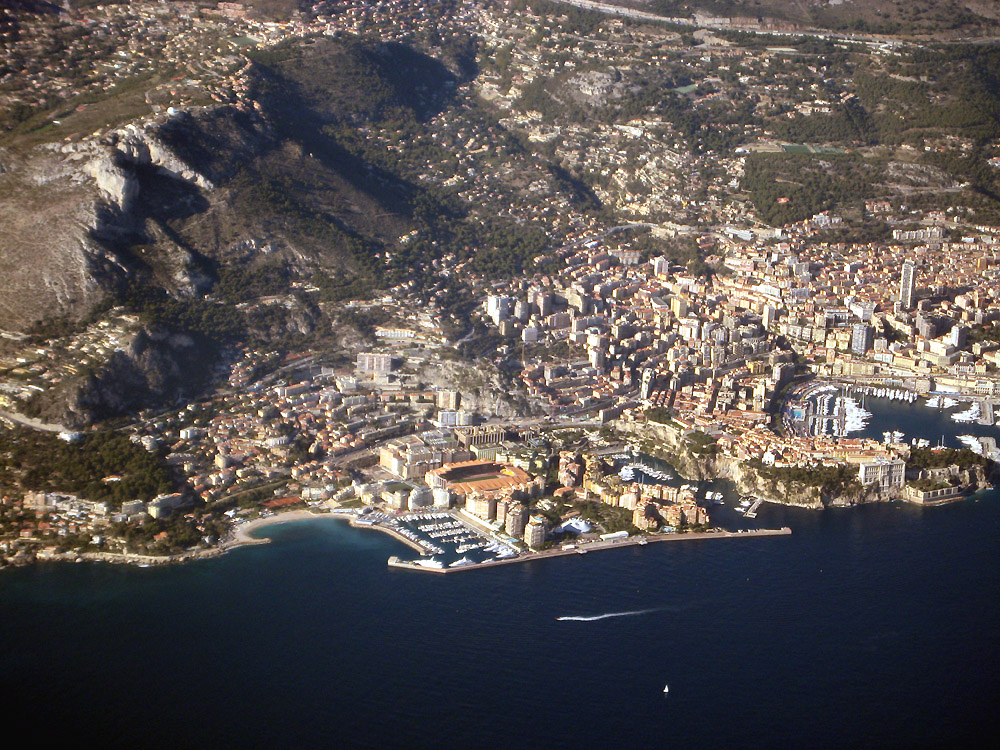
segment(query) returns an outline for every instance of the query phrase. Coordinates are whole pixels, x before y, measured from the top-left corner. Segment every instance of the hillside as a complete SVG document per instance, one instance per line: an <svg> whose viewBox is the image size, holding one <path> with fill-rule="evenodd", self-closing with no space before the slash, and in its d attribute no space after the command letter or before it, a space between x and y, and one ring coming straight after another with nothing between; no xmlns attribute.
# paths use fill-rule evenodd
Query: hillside
<svg viewBox="0 0 1000 750"><path fill-rule="evenodd" d="M694 14L742 20L760 19L816 29L886 35L932 35L939 39L944 37L995 34L1000 24L1000 7L989 0L928 0L924 3L907 0L650 0L614 1L610 4L638 7L668 16L688 16Z"/></svg>
<svg viewBox="0 0 1000 750"><path fill-rule="evenodd" d="M849 15L854 3L659 3L662 12L703 15L701 29L623 19L544 0L420 3L313 3L284 26L252 19L266 4L249 4L230 19L213 3L76 4L72 13L26 2L5 15L0 90L0 326L12 374L30 346L67 347L70 378L34 397L30 373L12 387L38 413L57 420L67 402L103 416L199 389L238 345L338 347L340 341L372 326L341 309L345 302L390 298L427 313L463 350L483 355L502 345L471 324L471 313L500 279L548 287L579 245L611 237L606 250L635 262L661 255L697 274L710 273L711 242L697 244L695 234L786 225L832 211L839 221L822 229L829 241L881 241L921 211L947 210L962 222L994 222L1000 214L998 151L1000 58L989 44L900 42L745 32L701 13L772 13L789 24L816 25L823 13ZM128 318L127 337L92 362L67 344L113 311ZM874 200L907 207L903 220L865 209ZM116 376L136 385L126 399L107 386ZM182 379L192 360L201 361L197 378ZM969 35L985 30L989 21L972 20ZM951 6L920 3L921 13Z"/></svg>

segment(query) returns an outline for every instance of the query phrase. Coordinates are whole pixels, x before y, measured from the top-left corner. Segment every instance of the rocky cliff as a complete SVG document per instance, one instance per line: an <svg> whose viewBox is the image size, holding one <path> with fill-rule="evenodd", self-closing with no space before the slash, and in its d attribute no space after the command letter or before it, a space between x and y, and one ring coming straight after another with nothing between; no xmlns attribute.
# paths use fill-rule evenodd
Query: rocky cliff
<svg viewBox="0 0 1000 750"><path fill-rule="evenodd" d="M733 482L739 494L756 496L771 502L813 509L821 509L828 506L846 506L897 499L902 496L898 491L880 492L873 487L863 488L850 488L846 491L828 492L819 486L767 476L765 472L749 462L721 454L711 447L705 448L686 439L681 430L660 423L627 423L622 430L641 439L644 450L662 457L673 465L680 476L693 481L727 479Z"/></svg>
<svg viewBox="0 0 1000 750"><path fill-rule="evenodd" d="M214 353L206 351L205 344L187 336L155 328L144 327L132 335L102 366L94 368L77 379L67 380L63 385L40 394L32 406L31 412L44 420L76 428L86 426L95 420L131 413L151 405L176 402L196 396L211 373L205 364L215 361Z"/></svg>
<svg viewBox="0 0 1000 750"><path fill-rule="evenodd" d="M23 332L45 318L83 316L122 282L143 275L156 277L159 284L173 292L190 293L205 283L192 251L172 239L161 223L151 221L143 202L163 202L162 190L143 196L143 186L159 178L177 182L200 194L213 189L213 183L179 158L157 135L170 120L154 119L128 125L103 136L66 144L48 144L20 154L0 150L0 325L0 329ZM147 259L133 249L136 244L146 248Z"/></svg>

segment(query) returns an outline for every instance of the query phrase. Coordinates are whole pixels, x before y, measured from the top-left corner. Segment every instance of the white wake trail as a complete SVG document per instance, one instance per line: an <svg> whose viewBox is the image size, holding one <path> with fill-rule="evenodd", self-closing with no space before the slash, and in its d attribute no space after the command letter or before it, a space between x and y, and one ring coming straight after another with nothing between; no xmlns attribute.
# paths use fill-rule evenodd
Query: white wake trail
<svg viewBox="0 0 1000 750"><path fill-rule="evenodd" d="M651 609L646 609L630 611L608 613L590 616L562 616L554 618L558 621L572 621L589 622L612 618L641 615L658 611L658 607Z"/></svg>

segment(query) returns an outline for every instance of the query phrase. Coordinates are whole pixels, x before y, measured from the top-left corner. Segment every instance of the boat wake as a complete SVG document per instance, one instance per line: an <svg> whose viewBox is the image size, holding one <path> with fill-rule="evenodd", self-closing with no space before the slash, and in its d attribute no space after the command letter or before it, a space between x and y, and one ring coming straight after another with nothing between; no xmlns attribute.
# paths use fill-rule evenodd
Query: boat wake
<svg viewBox="0 0 1000 750"><path fill-rule="evenodd" d="M558 621L574 621L589 622L612 618L641 615L658 611L659 608L648 609L620 612L616 612L590 616L562 616L554 618Z"/></svg>

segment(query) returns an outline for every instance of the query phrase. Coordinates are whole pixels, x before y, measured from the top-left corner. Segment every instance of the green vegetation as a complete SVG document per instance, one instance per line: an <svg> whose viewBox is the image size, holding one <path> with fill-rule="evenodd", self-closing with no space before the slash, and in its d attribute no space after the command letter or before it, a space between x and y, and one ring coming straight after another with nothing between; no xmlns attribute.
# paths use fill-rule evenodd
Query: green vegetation
<svg viewBox="0 0 1000 750"><path fill-rule="evenodd" d="M986 33L997 26L994 19L979 15L958 0L939 0L925 3L896 0L869 0L864 3L791 3L785 0L671 0L654 0L650 7L655 12L662 15L688 17L696 10L716 16L754 18L762 17L817 28L877 35L936 33L959 30L969 33ZM772 44L779 43L783 46L793 46L794 41L786 37L770 37Z"/></svg>
<svg viewBox="0 0 1000 750"><path fill-rule="evenodd" d="M115 534L125 540L130 551L154 555L166 555L178 553L200 543L202 534L191 521L178 514L168 518L151 520L140 525L132 524L116 524L111 527ZM159 534L165 534L161 539L155 539Z"/></svg>
<svg viewBox="0 0 1000 750"><path fill-rule="evenodd" d="M633 512L627 509L609 505L595 501L578 501L573 504L574 508L579 511L582 518L604 528L608 533L612 533L623 530L633 534L640 530L633 525Z"/></svg>
<svg viewBox="0 0 1000 750"><path fill-rule="evenodd" d="M924 478L909 482L908 484L917 490L925 492L943 489L947 488L952 485L945 481L928 478Z"/></svg>
<svg viewBox="0 0 1000 750"><path fill-rule="evenodd" d="M289 286L289 272L282 262L270 261L254 265L231 265L220 269L218 283L215 288L215 294L225 301L234 304L265 296L287 293Z"/></svg>
<svg viewBox="0 0 1000 750"><path fill-rule="evenodd" d="M748 156L741 189L749 193L763 221L776 226L803 220L821 212L843 206L853 206L874 194L872 185L876 177L876 165L868 162L855 155L825 156L818 158L810 155L757 153Z"/></svg>
<svg viewBox="0 0 1000 750"><path fill-rule="evenodd" d="M1000 343L1000 324L995 322L989 324L977 325L970 328L967 335L969 345L976 343Z"/></svg>
<svg viewBox="0 0 1000 750"><path fill-rule="evenodd" d="M644 414L647 420L663 424L672 424L671 410L663 407L654 407L649 409L645 410Z"/></svg>
<svg viewBox="0 0 1000 750"><path fill-rule="evenodd" d="M298 174L295 165L282 161L279 172L261 180L250 170L236 180L247 206L267 206L300 241L349 258L354 275L319 285L326 299L349 299L378 286L413 282L419 290L434 285L432 261L451 253L461 259L471 259L472 270L488 277L511 277L533 268L549 242L542 228L494 216L476 216L449 191L420 181L428 162L458 165L454 152L426 138L426 120L453 104L457 78L438 61L401 44L377 44L364 39L345 43L316 38L305 44L285 44L252 53L260 74L255 80L255 94L271 115L281 136L334 174L327 190L345 193L352 202L372 204L366 216L324 210L317 204L316 174ZM552 176L574 200L585 205L600 205L586 187L567 171L553 165ZM376 128L408 146L404 149L388 149L367 136L366 128ZM414 237L403 244L394 240L409 229ZM376 258L391 245L383 265Z"/></svg>
<svg viewBox="0 0 1000 750"><path fill-rule="evenodd" d="M715 273L716 269L704 263L704 253L699 249L696 239L692 236L660 237L653 235L649 230L641 230L635 234L633 238L629 240L629 246L641 253L641 260L647 261L655 257L663 256L673 264L685 267L688 272L696 276L709 276Z"/></svg>
<svg viewBox="0 0 1000 750"><path fill-rule="evenodd" d="M334 313L334 322L336 323L350 326L357 330L360 335L374 342L376 326L387 323L392 317L381 308L369 308L363 309L343 308Z"/></svg>
<svg viewBox="0 0 1000 750"><path fill-rule="evenodd" d="M705 433L696 431L691 431L685 437L685 441L684 445L686 449L696 456L701 457L712 455L718 453L719 447L714 437Z"/></svg>
<svg viewBox="0 0 1000 750"><path fill-rule="evenodd" d="M137 285L128 289L122 296L122 301L126 308L138 314L146 324L161 326L216 342L234 342L243 335L245 322L240 312L230 305L214 303L210 301L196 298L171 299L161 288Z"/></svg>
<svg viewBox="0 0 1000 750"><path fill-rule="evenodd" d="M859 491L861 487L856 467L845 465L801 467L780 467L766 466L757 460L748 462L763 479L778 482L796 483L819 489L823 496L833 497Z"/></svg>
<svg viewBox="0 0 1000 750"><path fill-rule="evenodd" d="M908 468L917 469L926 469L941 468L956 465L962 468L977 466L987 468L989 464L989 460L968 449L951 449L913 448L907 461Z"/></svg>
<svg viewBox="0 0 1000 750"><path fill-rule="evenodd" d="M3 458L0 468L0 484L29 491L48 491L69 493L90 500L107 502L117 508L123 501L135 499L148 500L157 495L173 491L174 485L161 454L148 452L121 433L105 431L88 434L74 444L67 443L48 433L26 430L0 431L0 454ZM121 477L117 480L102 481L111 476Z"/></svg>

